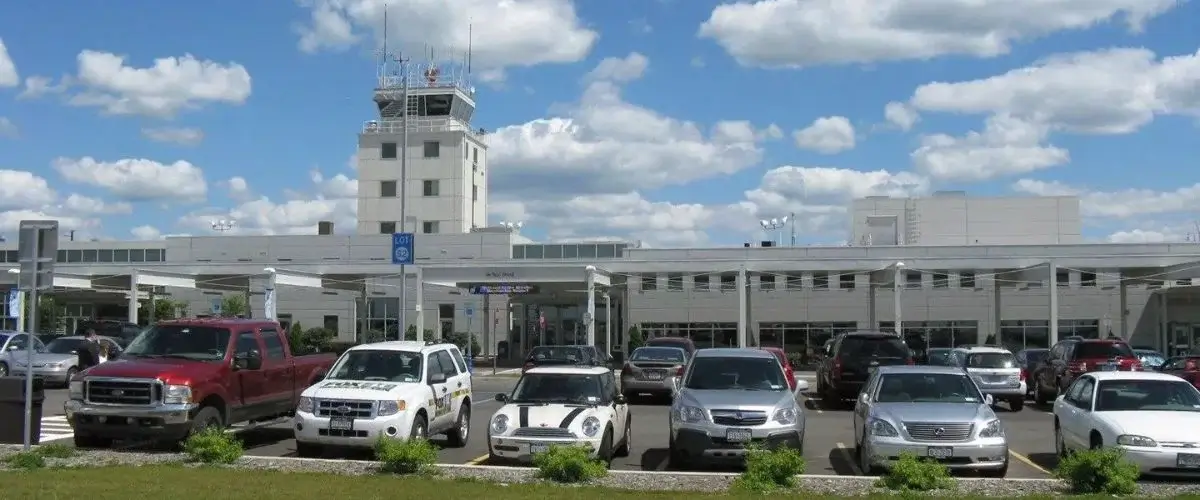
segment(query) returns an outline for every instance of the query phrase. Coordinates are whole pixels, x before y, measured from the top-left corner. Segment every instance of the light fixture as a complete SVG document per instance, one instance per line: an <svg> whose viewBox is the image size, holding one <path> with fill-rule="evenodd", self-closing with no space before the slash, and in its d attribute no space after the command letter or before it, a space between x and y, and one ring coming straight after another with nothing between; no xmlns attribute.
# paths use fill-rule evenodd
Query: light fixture
<svg viewBox="0 0 1200 500"><path fill-rule="evenodd" d="M228 219L221 219L212 221L211 226L214 231L223 232L221 233L227 232L233 229L237 224L236 220Z"/></svg>
<svg viewBox="0 0 1200 500"><path fill-rule="evenodd" d="M500 227L507 229L510 231L518 231L523 228L523 221L501 221L499 224Z"/></svg>

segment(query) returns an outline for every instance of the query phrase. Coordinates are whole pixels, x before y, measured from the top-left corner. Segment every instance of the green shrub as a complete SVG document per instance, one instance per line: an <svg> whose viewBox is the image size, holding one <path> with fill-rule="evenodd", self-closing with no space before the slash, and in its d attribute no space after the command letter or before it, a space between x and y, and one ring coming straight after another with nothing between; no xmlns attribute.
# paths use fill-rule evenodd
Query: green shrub
<svg viewBox="0 0 1200 500"><path fill-rule="evenodd" d="M631 353L636 349L645 345L645 338L637 326L631 326L627 334L628 348L628 352Z"/></svg>
<svg viewBox="0 0 1200 500"><path fill-rule="evenodd" d="M375 444L375 456L381 463L381 469L385 472L396 474L412 474L427 471L436 461L438 457L438 449L429 441L422 439L396 439L380 437Z"/></svg>
<svg viewBox="0 0 1200 500"><path fill-rule="evenodd" d="M950 489L954 487L954 482L947 467L930 459L923 459L911 453L903 453L889 471L877 481L876 486L903 491L928 491L942 489Z"/></svg>
<svg viewBox="0 0 1200 500"><path fill-rule="evenodd" d="M1138 466L1125 458L1123 450L1115 447L1107 448L1077 451L1060 460L1054 472L1055 476L1067 482L1074 493L1088 494L1127 495L1137 493Z"/></svg>
<svg viewBox="0 0 1200 500"><path fill-rule="evenodd" d="M44 468L46 465L45 458L40 454L35 451L25 452L24 451L5 457L4 461L9 467L17 469L25 469L30 470Z"/></svg>
<svg viewBox="0 0 1200 500"><path fill-rule="evenodd" d="M466 332L453 332L445 335L442 341L456 344L464 356L468 353L467 344L468 338L471 343L470 353L474 356L481 354L481 348L477 338Z"/></svg>
<svg viewBox="0 0 1200 500"><path fill-rule="evenodd" d="M746 461L746 470L734 481L733 488L740 490L761 493L765 493L782 488L794 488L796 476L804 473L806 469L806 463L802 455L798 450L785 448L771 451L758 449L749 449Z"/></svg>
<svg viewBox="0 0 1200 500"><path fill-rule="evenodd" d="M53 443L54 444L41 445L34 451L39 455L46 458L57 458L62 459L74 457L77 453L76 449L63 444Z"/></svg>
<svg viewBox="0 0 1200 500"><path fill-rule="evenodd" d="M226 433L220 428L210 427L189 437L184 444L183 450L193 462L216 464L232 464L242 456L244 451L241 442L231 435Z"/></svg>
<svg viewBox="0 0 1200 500"><path fill-rule="evenodd" d="M562 483L579 483L607 476L608 471L606 466L601 460L590 458L590 448L582 446L551 446L548 451L534 455L532 464L540 470L539 474L542 478Z"/></svg>

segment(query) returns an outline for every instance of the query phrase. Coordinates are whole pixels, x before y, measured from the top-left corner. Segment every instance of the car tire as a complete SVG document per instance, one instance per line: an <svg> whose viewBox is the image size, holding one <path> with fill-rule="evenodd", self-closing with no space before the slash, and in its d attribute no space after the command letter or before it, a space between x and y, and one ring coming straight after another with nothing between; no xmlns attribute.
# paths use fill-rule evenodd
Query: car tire
<svg viewBox="0 0 1200 500"><path fill-rule="evenodd" d="M599 449L597 453L599 459L605 464L606 468L611 468L614 455L614 442L613 431L610 425L605 431L601 441Z"/></svg>
<svg viewBox="0 0 1200 500"><path fill-rule="evenodd" d="M429 438L427 421L424 415L417 415L414 420L410 433L410 439L422 439L426 440Z"/></svg>
<svg viewBox="0 0 1200 500"><path fill-rule="evenodd" d="M1048 399L1044 390L1044 388L1039 378L1035 384L1036 386L1034 392L1035 403L1040 406L1048 405Z"/></svg>
<svg viewBox="0 0 1200 500"><path fill-rule="evenodd" d="M1056 419L1054 427L1055 438L1056 454L1060 460L1067 457L1069 455L1069 451L1066 446L1064 437L1059 423Z"/></svg>
<svg viewBox="0 0 1200 500"><path fill-rule="evenodd" d="M614 452L614 456L619 457L629 457L631 450L631 418L627 417L623 437L619 445Z"/></svg>
<svg viewBox="0 0 1200 500"><path fill-rule="evenodd" d="M3 362L0 362L0 377L5 377L9 375L9 368L7 364Z"/></svg>
<svg viewBox="0 0 1200 500"><path fill-rule="evenodd" d="M470 432L470 421L471 409L469 405L464 403L460 408L454 429L446 432L447 439L449 447L461 448L467 445Z"/></svg>
<svg viewBox="0 0 1200 500"><path fill-rule="evenodd" d="M307 443L296 441L296 455L302 458L316 458L322 456L324 450L322 446L311 443Z"/></svg>
<svg viewBox="0 0 1200 500"><path fill-rule="evenodd" d="M861 473L866 476L876 476L883 472L881 468L870 463L869 454L866 449L861 445L856 446L858 462L858 467Z"/></svg>
<svg viewBox="0 0 1200 500"><path fill-rule="evenodd" d="M222 415L218 409L210 406L204 406L192 417L192 427L189 432L189 436L203 432L209 428L214 427L219 429L224 427Z"/></svg>
<svg viewBox="0 0 1200 500"><path fill-rule="evenodd" d="M678 449L672 436L669 440L668 451L669 449L668 462L669 469L677 470L685 470L689 465L687 458L682 451Z"/></svg>
<svg viewBox="0 0 1200 500"><path fill-rule="evenodd" d="M1014 398L1009 400L1009 404L1011 412L1020 412L1024 407L1024 398Z"/></svg>
<svg viewBox="0 0 1200 500"><path fill-rule="evenodd" d="M75 367L72 367L67 370L65 381L63 385L66 387L69 387L72 379L75 377L79 370Z"/></svg>

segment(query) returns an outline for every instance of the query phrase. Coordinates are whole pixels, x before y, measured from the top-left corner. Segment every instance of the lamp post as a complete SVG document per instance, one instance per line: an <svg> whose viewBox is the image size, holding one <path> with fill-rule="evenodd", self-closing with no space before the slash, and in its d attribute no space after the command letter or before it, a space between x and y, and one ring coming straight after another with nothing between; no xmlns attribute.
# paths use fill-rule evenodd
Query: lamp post
<svg viewBox="0 0 1200 500"><path fill-rule="evenodd" d="M502 221L499 223L499 227L506 229L510 232L518 232L522 229L524 224L523 221Z"/></svg>
<svg viewBox="0 0 1200 500"><path fill-rule="evenodd" d="M902 291L904 287L903 279L904 275L905 263L899 261L891 266L894 272L893 280L894 296L894 318L896 333L903 338L902 315Z"/></svg>
<svg viewBox="0 0 1200 500"><path fill-rule="evenodd" d="M237 224L236 220L228 219L222 219L218 220L211 221L212 230L221 233L225 233L235 228Z"/></svg>
<svg viewBox="0 0 1200 500"><path fill-rule="evenodd" d="M781 229L791 224L791 246L795 246L795 220L794 213L789 213L788 215L780 218L764 219L759 221L760 225L765 232L772 235L772 239L777 245L782 246L782 233Z"/></svg>

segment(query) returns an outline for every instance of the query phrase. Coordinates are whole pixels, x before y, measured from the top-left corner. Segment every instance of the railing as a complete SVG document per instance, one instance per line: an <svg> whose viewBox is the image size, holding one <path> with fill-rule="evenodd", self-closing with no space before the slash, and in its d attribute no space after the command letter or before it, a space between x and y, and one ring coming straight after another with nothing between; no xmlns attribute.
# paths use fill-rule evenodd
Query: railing
<svg viewBox="0 0 1200 500"><path fill-rule="evenodd" d="M468 124L454 118L408 118L408 132L429 132L452 131L462 131L476 137L484 135L483 129L474 129ZM368 134L398 134L404 132L403 119L388 119L386 120L372 120L364 122L361 133Z"/></svg>

